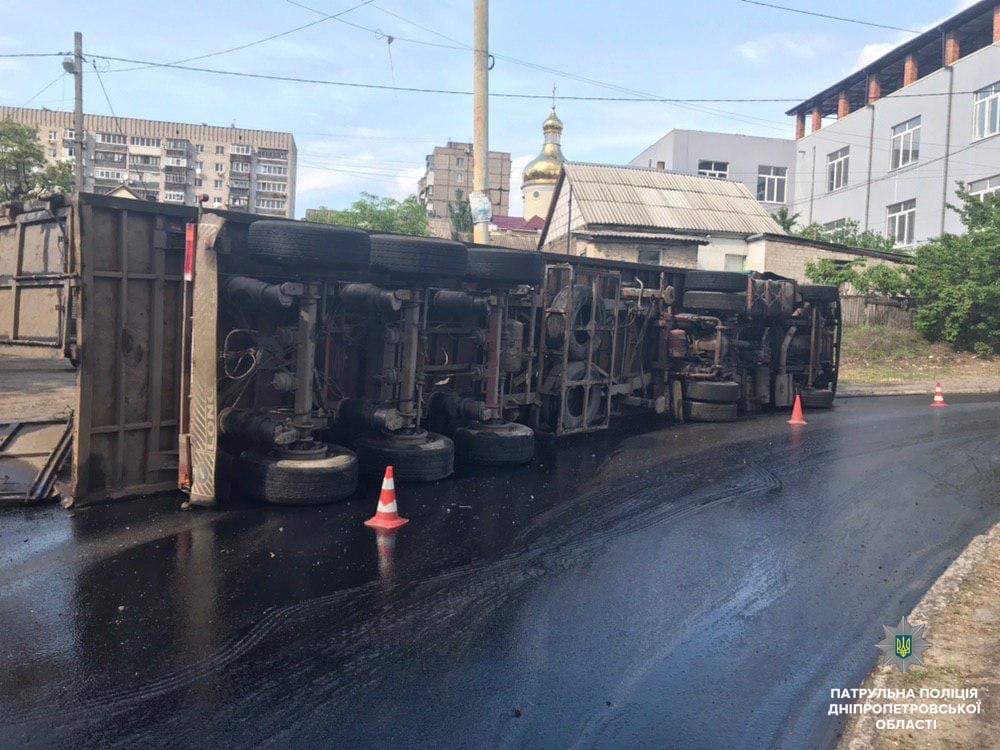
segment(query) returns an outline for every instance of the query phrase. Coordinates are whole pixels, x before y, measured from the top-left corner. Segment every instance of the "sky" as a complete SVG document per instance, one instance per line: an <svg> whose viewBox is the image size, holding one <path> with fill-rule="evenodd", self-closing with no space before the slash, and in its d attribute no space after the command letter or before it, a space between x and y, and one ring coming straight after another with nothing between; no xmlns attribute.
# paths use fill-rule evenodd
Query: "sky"
<svg viewBox="0 0 1000 750"><path fill-rule="evenodd" d="M491 94L532 94L540 99L491 98L489 148L512 153L511 214L520 215L520 170L539 152L553 84L558 95L599 97L780 98L782 102L685 105L648 102L556 101L564 125L563 150L568 160L625 164L674 127L791 138L794 124L783 112L909 38L912 34L790 13L735 0L599 2L587 0L493 0L490 18L490 51L497 55L490 79ZM220 70L364 84L472 91L472 0L280 0L136 2L51 0L43 5L0 0L0 54L62 52L72 48L73 31L83 32L84 53L166 63L230 49L348 10L340 16L247 48L186 63ZM133 117L287 131L294 134L299 154L296 211L300 217L308 207L346 208L364 191L400 199L415 192L428 152L450 140L472 141L472 96L393 91L243 78L164 68L144 68L95 58L108 98L90 67L83 86L86 112ZM0 104L72 110L73 85L56 58L0 59ZM777 4L920 31L970 4L971 0L904 0L820 2L813 0L777 0Z"/></svg>

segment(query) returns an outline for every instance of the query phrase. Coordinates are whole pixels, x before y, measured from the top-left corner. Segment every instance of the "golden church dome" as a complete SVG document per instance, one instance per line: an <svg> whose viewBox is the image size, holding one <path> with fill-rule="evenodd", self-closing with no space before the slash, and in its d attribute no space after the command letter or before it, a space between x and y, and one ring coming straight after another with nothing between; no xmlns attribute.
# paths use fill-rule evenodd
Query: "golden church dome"
<svg viewBox="0 0 1000 750"><path fill-rule="evenodd" d="M563 129L563 124L556 114L554 108L542 125L545 136L545 143L540 154L525 167L522 175L524 184L553 183L557 181L562 168L562 164L566 161L561 151L560 140Z"/></svg>

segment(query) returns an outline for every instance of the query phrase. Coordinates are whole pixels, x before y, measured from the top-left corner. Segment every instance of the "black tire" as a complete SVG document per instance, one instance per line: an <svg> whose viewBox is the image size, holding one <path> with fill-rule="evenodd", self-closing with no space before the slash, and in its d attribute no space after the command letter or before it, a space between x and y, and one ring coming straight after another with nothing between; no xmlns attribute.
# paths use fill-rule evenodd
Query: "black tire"
<svg viewBox="0 0 1000 750"><path fill-rule="evenodd" d="M682 307L688 310L701 310L714 312L747 313L747 301L746 294L729 293L708 291L685 291L682 300Z"/></svg>
<svg viewBox="0 0 1000 750"><path fill-rule="evenodd" d="M687 271L684 276L684 289L690 291L741 292L747 292L748 275L734 272L704 271Z"/></svg>
<svg viewBox="0 0 1000 750"><path fill-rule="evenodd" d="M468 252L466 246L461 243L437 238L386 234L372 234L370 238L371 244L371 267L379 270L412 275L435 276L462 276L466 274L468 266Z"/></svg>
<svg viewBox="0 0 1000 750"><path fill-rule="evenodd" d="M371 247L368 233L362 230L332 225L304 222L260 220L251 224L248 231L248 250L251 257L262 262L281 265L303 271L316 270L360 269L369 267Z"/></svg>
<svg viewBox="0 0 1000 750"><path fill-rule="evenodd" d="M735 403L722 404L685 400L683 408L684 420L692 422L732 422L738 419L738 409Z"/></svg>
<svg viewBox="0 0 1000 750"><path fill-rule="evenodd" d="M563 429L576 429L593 424L598 420L606 395L600 385L591 385L587 413L583 414L583 402L584 386L572 386L567 389L568 404L563 422ZM586 374L586 363L579 361L570 361L567 368L567 380L571 382L583 379ZM554 391L558 386L563 371L561 363L551 370L546 378L547 390ZM548 421L554 432L559 416L557 399L552 398L554 413L548 414Z"/></svg>
<svg viewBox="0 0 1000 750"><path fill-rule="evenodd" d="M739 384L729 381L703 381L687 380L685 384L685 397L696 401L727 404L739 401L741 394L741 388Z"/></svg>
<svg viewBox="0 0 1000 750"><path fill-rule="evenodd" d="M455 434L456 455L463 462L482 465L507 465L530 463L534 455L534 432L530 427L514 422L499 422L497 423L471 423L456 429Z"/></svg>
<svg viewBox="0 0 1000 750"><path fill-rule="evenodd" d="M551 307L558 308L568 308L571 323L567 324L566 317L561 313L550 313L545 320L545 330L548 346L555 349L561 349L566 341L569 349L569 359L577 361L586 359L590 337L589 332L569 329L588 324L596 311L599 317L599 323L604 322L599 303L595 305L591 288L585 285L574 285L571 290L568 286L560 290L552 300ZM607 337L599 334L594 340L594 351L598 351L607 342Z"/></svg>
<svg viewBox="0 0 1000 750"><path fill-rule="evenodd" d="M837 301L839 297L839 291L837 286L817 285L798 285L799 295L804 302L813 302L828 303Z"/></svg>
<svg viewBox="0 0 1000 750"><path fill-rule="evenodd" d="M252 448L243 452L238 459L237 484L240 492L252 499L272 504L285 505L315 505L344 499L354 494L357 486L359 466L358 457L354 452L335 445L328 445L328 456L318 459L290 458L266 449Z"/></svg>
<svg viewBox="0 0 1000 750"><path fill-rule="evenodd" d="M544 275L544 261L537 253L497 248L471 247L468 251L468 264L467 277L476 281L495 282L514 284L540 285Z"/></svg>
<svg viewBox="0 0 1000 750"><path fill-rule="evenodd" d="M804 408L821 409L832 408L834 401L834 391L826 389L804 389L801 393L802 404Z"/></svg>
<svg viewBox="0 0 1000 750"><path fill-rule="evenodd" d="M409 434L393 434L377 433L362 436L355 440L362 471L366 476L383 477L386 466L393 465L395 478L401 481L428 482L444 479L453 473L454 467L455 446L451 439L438 434L419 430Z"/></svg>

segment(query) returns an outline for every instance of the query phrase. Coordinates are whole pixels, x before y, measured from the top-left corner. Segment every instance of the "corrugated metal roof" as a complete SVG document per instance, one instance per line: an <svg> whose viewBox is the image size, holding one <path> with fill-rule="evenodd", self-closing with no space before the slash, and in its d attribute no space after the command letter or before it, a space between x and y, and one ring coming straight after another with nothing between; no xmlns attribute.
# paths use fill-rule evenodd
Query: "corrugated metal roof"
<svg viewBox="0 0 1000 750"><path fill-rule="evenodd" d="M674 241L687 243L708 244L709 240L702 236L690 235L667 232L652 232L629 231L609 229L601 230L579 230L574 233L580 235L607 238L614 238L665 241Z"/></svg>
<svg viewBox="0 0 1000 750"><path fill-rule="evenodd" d="M565 177L571 187L574 211L579 211L589 229L597 225L610 225L645 229L735 233L743 235L763 233L782 233L781 228L742 183L670 173L662 170L577 163L565 163Z"/></svg>

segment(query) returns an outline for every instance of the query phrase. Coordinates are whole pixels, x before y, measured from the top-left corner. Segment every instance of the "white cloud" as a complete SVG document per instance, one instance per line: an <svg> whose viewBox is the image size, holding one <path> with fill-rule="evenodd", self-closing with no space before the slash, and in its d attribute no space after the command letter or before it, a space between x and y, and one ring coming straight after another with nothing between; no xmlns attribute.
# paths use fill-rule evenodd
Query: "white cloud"
<svg viewBox="0 0 1000 750"><path fill-rule="evenodd" d="M822 36L807 36L772 33L743 43L736 48L738 53L747 60L754 62L761 62L772 58L785 59L789 58L808 59L830 48L830 40Z"/></svg>
<svg viewBox="0 0 1000 750"><path fill-rule="evenodd" d="M19 62L11 60L0 60L0 71L11 71L20 69L21 66Z"/></svg>
<svg viewBox="0 0 1000 750"><path fill-rule="evenodd" d="M897 47L903 40L884 43L874 43L866 45L860 51L854 64L854 69L863 67L873 62Z"/></svg>
<svg viewBox="0 0 1000 750"><path fill-rule="evenodd" d="M396 181L396 190L393 197L400 199L416 193L419 179L424 175L425 167L413 167L415 168L406 169L397 176Z"/></svg>
<svg viewBox="0 0 1000 750"><path fill-rule="evenodd" d="M366 178L342 172L333 171L328 169L299 165L297 169L296 194L299 195L313 191L330 190L345 188L355 182L361 185L365 184Z"/></svg>

